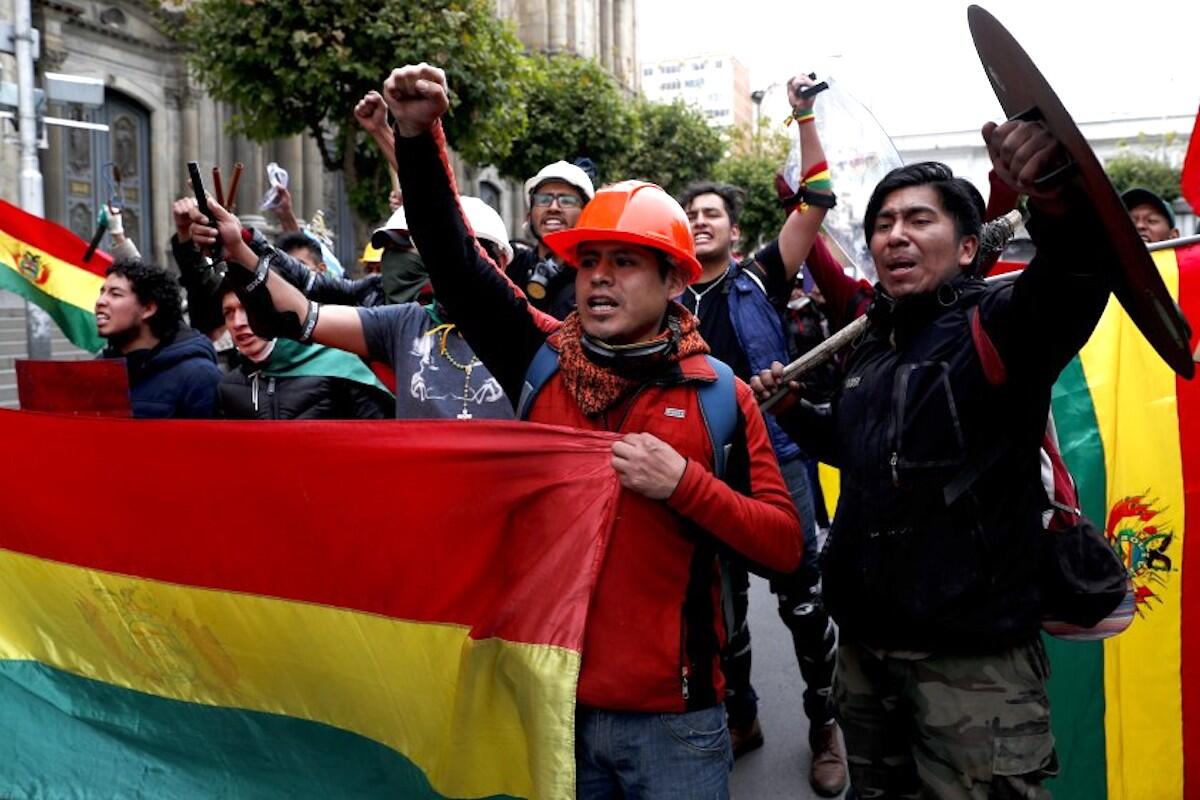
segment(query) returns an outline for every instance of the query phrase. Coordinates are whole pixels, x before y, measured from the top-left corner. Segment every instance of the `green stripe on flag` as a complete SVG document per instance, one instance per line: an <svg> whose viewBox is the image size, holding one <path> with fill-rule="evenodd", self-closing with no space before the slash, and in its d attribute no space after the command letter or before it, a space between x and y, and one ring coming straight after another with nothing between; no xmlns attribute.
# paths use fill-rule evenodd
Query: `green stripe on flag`
<svg viewBox="0 0 1200 800"><path fill-rule="evenodd" d="M88 679L34 661L0 660L0 715L4 731L0 739L0 798L219 797L290 798L395 797L441 800L419 768L399 753L368 738L327 725L285 716L167 699Z"/></svg>
<svg viewBox="0 0 1200 800"><path fill-rule="evenodd" d="M105 345L105 341L97 332L94 313L56 299L40 290L11 269L0 265L0 290L9 290L21 296L40 307L54 320L68 340L78 348L94 353L99 352Z"/></svg>
<svg viewBox="0 0 1200 800"><path fill-rule="evenodd" d="M1052 667L1052 675L1048 683L1054 731L1061 768L1060 776L1048 784L1056 800L1102 800L1107 797L1107 782L1105 736L1105 695L1102 642L1071 642L1044 636ZM1052 408L1062 455L1076 482L1083 511L1096 525L1103 525L1106 518L1106 474L1103 447L1082 363L1077 355L1063 371L1053 389Z"/></svg>

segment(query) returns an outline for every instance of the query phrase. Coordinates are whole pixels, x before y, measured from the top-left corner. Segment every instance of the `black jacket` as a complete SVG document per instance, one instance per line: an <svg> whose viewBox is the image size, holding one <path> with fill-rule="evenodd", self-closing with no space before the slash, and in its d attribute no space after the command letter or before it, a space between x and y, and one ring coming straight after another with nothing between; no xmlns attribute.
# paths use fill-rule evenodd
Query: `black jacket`
<svg viewBox="0 0 1200 800"><path fill-rule="evenodd" d="M218 386L218 399L220 416L231 419L289 420L296 419L384 419L393 417L393 399L382 390L339 377L292 376L288 377L262 376L253 364L247 363L225 375Z"/></svg>
<svg viewBox="0 0 1200 800"><path fill-rule="evenodd" d="M1109 295L1112 255L1096 248L1091 219L1030 222L1039 254L1018 279L998 284L963 277L938 292L894 304L881 290L872 309L872 330L848 353L843 377L832 407L832 420L817 418L810 407L800 407L779 417L786 431L811 453L841 470L841 494L822 566L824 599L845 636L885 649L951 652L993 651L1036 634L1042 618L1036 571L1046 496L1040 482L1039 455L1054 379L1087 340ZM997 358L983 359L979 341L991 341Z"/></svg>
<svg viewBox="0 0 1200 800"><path fill-rule="evenodd" d="M153 349L133 351L124 356L129 377L132 412L135 418L213 418L217 384L221 376L213 346L207 338L191 329L181 328L177 333L160 341ZM122 357L117 351L105 350L101 357Z"/></svg>

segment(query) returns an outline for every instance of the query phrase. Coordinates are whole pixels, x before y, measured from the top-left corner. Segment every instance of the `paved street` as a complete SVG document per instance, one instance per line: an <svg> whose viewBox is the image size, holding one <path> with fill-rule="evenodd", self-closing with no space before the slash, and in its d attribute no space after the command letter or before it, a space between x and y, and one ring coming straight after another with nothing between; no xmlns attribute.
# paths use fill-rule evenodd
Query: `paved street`
<svg viewBox="0 0 1200 800"><path fill-rule="evenodd" d="M759 715L764 734L765 746L737 760L732 777L732 793L735 800L806 800L819 797L810 788L807 777L810 755L807 742L807 720L802 711L801 694L803 686L788 632L778 617L776 601L764 580L752 577L750 613L754 659L752 681L759 695Z"/></svg>

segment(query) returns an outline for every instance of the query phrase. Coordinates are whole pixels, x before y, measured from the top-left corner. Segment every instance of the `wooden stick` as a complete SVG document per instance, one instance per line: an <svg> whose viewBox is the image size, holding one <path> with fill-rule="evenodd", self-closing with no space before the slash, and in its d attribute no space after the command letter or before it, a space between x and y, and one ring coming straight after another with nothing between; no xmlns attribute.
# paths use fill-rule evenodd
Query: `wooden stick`
<svg viewBox="0 0 1200 800"><path fill-rule="evenodd" d="M228 205L225 207L232 213L236 213L237 195L238 187L242 173L245 165L241 162L236 162L234 166L227 197Z"/></svg>
<svg viewBox="0 0 1200 800"><path fill-rule="evenodd" d="M219 166L213 166L212 170L213 182L217 203L223 207L226 207L225 199L222 186L221 171Z"/></svg>
<svg viewBox="0 0 1200 800"><path fill-rule="evenodd" d="M783 376L784 386L765 400L760 401L761 410L766 412L786 396L790 390L787 384L828 361L848 345L858 336L865 331L869 323L868 317L864 315L854 320L809 351L784 367Z"/></svg>

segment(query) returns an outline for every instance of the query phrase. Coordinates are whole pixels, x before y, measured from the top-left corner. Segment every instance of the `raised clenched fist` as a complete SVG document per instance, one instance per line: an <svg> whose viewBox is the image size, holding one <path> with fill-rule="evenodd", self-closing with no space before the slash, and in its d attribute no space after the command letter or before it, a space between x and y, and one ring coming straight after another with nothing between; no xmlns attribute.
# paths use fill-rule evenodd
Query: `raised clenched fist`
<svg viewBox="0 0 1200 800"><path fill-rule="evenodd" d="M445 74L441 69L422 63L417 65L410 65L394 70L384 83L382 96L395 121L395 127L399 136L412 137L428 131L449 108L448 92Z"/></svg>

